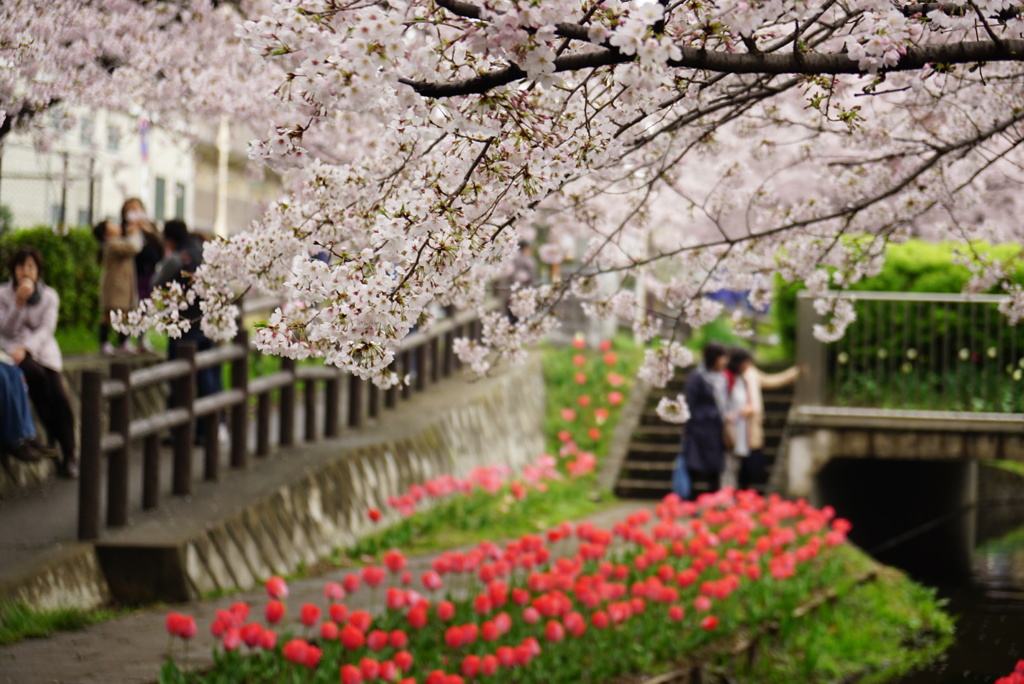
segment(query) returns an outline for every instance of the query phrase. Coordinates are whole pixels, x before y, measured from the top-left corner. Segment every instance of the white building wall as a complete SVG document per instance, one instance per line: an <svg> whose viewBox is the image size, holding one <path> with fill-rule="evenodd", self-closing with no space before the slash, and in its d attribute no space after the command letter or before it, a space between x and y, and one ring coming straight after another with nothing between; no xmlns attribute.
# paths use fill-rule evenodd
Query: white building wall
<svg viewBox="0 0 1024 684"><path fill-rule="evenodd" d="M121 204L129 197L141 197L153 217L159 220L174 218L181 212L188 222L194 217L195 185L195 162L190 139L151 125L147 129L148 161L143 160L140 119L134 116L101 110L76 109L66 128L59 125L59 116L47 116L40 131L30 134L12 134L4 141L0 185L0 202L12 210L15 228L43 225L58 226L62 194L66 199L65 224L72 226L88 223L89 197L93 198L93 221L119 218ZM163 216L158 216L157 188L163 185ZM41 140L43 149L36 144Z"/></svg>

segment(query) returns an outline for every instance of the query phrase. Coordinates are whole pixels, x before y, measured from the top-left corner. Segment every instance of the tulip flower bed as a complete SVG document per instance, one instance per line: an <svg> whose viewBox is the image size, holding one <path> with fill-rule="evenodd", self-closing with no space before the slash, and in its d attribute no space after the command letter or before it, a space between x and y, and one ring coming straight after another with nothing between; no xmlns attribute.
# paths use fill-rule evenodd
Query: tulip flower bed
<svg viewBox="0 0 1024 684"><path fill-rule="evenodd" d="M670 495L654 511L642 510L604 530L587 523L558 525L543 535L527 535L502 546L487 541L469 551L441 553L413 582L406 557L395 549L384 554L384 566L369 566L325 586L323 603L286 607L287 585L274 577L266 585L270 600L257 617L245 603L218 612L210 631L216 639L214 668L205 672L186 672L170 659L161 674L161 682L398 682L408 684L613 682L617 677L660 670L731 636L786 617L820 591L851 585L850 558L864 558L844 542L849 523L832 519L832 511L747 492L724 491L690 504ZM197 632L190 617L171 613L167 630L188 642ZM283 617L297 611L300 625L287 626Z"/></svg>
<svg viewBox="0 0 1024 684"><path fill-rule="evenodd" d="M546 350L544 368L548 397L548 407L545 427L551 454L543 454L517 474L496 466L477 468L464 479L445 476L411 487L407 493L388 499L388 508L402 516L402 520L344 550L352 558L375 556L394 546L416 553L466 545L484 540L509 538L555 525L562 520L584 517L609 504L592 500L593 473L603 455L642 356L642 350L624 339L604 340L595 348L588 348L583 338L577 336L569 347ZM371 510L367 513L374 522L385 518L385 511Z"/></svg>
<svg viewBox="0 0 1024 684"><path fill-rule="evenodd" d="M605 454L610 437L622 407L634 382L637 370L643 357L643 349L624 337L601 341L596 349L588 347L583 337L577 336L569 348L552 348L545 353L544 368L549 407L545 428L549 441L549 449L563 458L579 453L592 453L598 460Z"/></svg>

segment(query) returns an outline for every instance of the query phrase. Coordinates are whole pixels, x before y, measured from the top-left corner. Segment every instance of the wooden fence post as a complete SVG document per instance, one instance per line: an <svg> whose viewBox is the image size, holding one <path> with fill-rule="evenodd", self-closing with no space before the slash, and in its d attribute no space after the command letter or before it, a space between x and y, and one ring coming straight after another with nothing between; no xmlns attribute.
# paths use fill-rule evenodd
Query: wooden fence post
<svg viewBox="0 0 1024 684"><path fill-rule="evenodd" d="M160 436L156 434L151 434L144 439L143 467L143 500L142 505L144 510L150 510L157 507L159 500L160 466Z"/></svg>
<svg viewBox="0 0 1024 684"><path fill-rule="evenodd" d="M196 391L196 366L195 362L196 346L193 342L181 342L178 346L178 358L188 363L190 371L177 380L175 395L175 408L184 408L188 413L188 418L184 423L173 430L173 471L172 492L176 495L187 495L191 493L192 460L194 425L194 403Z"/></svg>
<svg viewBox="0 0 1024 684"><path fill-rule="evenodd" d="M292 377L291 382L280 388L279 444L283 446L290 446L294 445L295 433L296 383L296 360L285 357L282 361L282 371L290 373Z"/></svg>
<svg viewBox="0 0 1024 684"><path fill-rule="evenodd" d="M128 471L129 467L131 411L132 407L131 366L123 361L112 364L111 373L112 378L123 383L124 390L110 401L110 431L121 436L123 440L122 445L111 453L108 461L107 484L107 526L112 527L121 527L127 523L128 513Z"/></svg>
<svg viewBox="0 0 1024 684"><path fill-rule="evenodd" d="M78 512L78 539L83 540L95 539L99 536L100 520L100 483L102 424L102 390L103 374L97 371L84 371L82 375L80 445L81 449Z"/></svg>
<svg viewBox="0 0 1024 684"><path fill-rule="evenodd" d="M415 348L416 369L415 370L416 374L415 379L415 388L417 392L421 392L425 390L427 385L427 373L428 365L427 344L422 344Z"/></svg>
<svg viewBox="0 0 1024 684"><path fill-rule="evenodd" d="M325 438L336 438L339 434L340 412L340 398L339 394L342 374L339 369L333 377L325 381L325 419L324 432Z"/></svg>
<svg viewBox="0 0 1024 684"><path fill-rule="evenodd" d="M240 327L235 339L234 344L238 345L244 352L241 357L231 362L231 384L233 389L241 390L243 397L242 402L231 408L231 467L236 468L246 468L248 461L248 424L249 394L248 371L250 349L248 331Z"/></svg>
<svg viewBox="0 0 1024 684"><path fill-rule="evenodd" d="M352 428L361 428L365 426L364 400L365 395L364 390L366 383L356 375L349 375L348 390L348 425Z"/></svg>
<svg viewBox="0 0 1024 684"><path fill-rule="evenodd" d="M270 392L266 392L259 395L257 399L257 425L256 429L257 435L256 455L261 458L267 456L270 452L270 439L269 432L271 417L271 401Z"/></svg>
<svg viewBox="0 0 1024 684"><path fill-rule="evenodd" d="M317 402L316 381L312 378L305 380L304 387L304 436L306 442L315 442L317 438L316 430L317 426Z"/></svg>

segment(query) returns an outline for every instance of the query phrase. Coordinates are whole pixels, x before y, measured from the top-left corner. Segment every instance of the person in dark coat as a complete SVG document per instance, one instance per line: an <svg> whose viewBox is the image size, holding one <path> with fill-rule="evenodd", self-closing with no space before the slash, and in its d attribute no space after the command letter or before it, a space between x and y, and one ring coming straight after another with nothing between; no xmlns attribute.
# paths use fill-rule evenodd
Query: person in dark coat
<svg viewBox="0 0 1024 684"><path fill-rule="evenodd" d="M203 239L189 231L186 223L179 219L172 219L165 222L163 235L165 256L154 273L153 286L160 287L176 281L186 289L192 287L192 276L203 260ZM192 321L191 328L179 338L168 339L168 359L173 360L178 358L181 342L195 343L197 353L214 348L215 343L202 332L200 324L201 312L199 301L195 301L181 315ZM219 365L197 371L195 395L199 398L218 393L223 389ZM198 419L195 440L202 444L206 434L207 417ZM174 406L175 398L172 390L168 405Z"/></svg>
<svg viewBox="0 0 1024 684"><path fill-rule="evenodd" d="M728 410L726 382L722 371L727 360L726 350L720 343L710 342L703 348L703 363L690 373L685 384L684 392L690 415L685 432L684 447L687 468L691 481L704 480L708 482L708 491L714 492L719 489L721 476L725 463L725 447L723 437L723 425L731 419Z"/></svg>

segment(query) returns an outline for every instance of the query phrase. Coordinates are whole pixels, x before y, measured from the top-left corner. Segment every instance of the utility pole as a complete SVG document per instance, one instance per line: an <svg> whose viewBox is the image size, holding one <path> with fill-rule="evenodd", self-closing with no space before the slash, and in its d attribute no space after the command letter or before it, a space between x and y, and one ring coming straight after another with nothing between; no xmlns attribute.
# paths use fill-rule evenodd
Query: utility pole
<svg viewBox="0 0 1024 684"><path fill-rule="evenodd" d="M93 154L89 160L88 200L88 225L91 226L95 223L95 216L94 212L95 208L95 157Z"/></svg>
<svg viewBox="0 0 1024 684"><path fill-rule="evenodd" d="M227 115L222 115L219 123L216 141L217 149L217 177L215 215L214 219L213 232L215 236L228 237L227 197L228 192L228 164L230 152L230 139L229 120Z"/></svg>
<svg viewBox="0 0 1024 684"><path fill-rule="evenodd" d="M67 232L66 214L67 208L68 170L69 164L69 155L67 151L62 152L63 167L61 185L61 196L59 214L58 233L64 236Z"/></svg>

